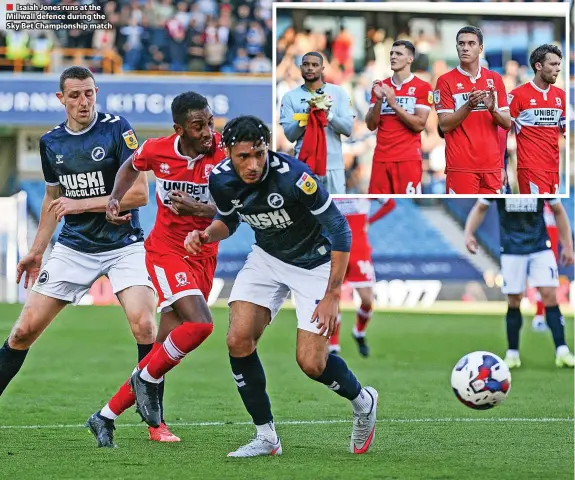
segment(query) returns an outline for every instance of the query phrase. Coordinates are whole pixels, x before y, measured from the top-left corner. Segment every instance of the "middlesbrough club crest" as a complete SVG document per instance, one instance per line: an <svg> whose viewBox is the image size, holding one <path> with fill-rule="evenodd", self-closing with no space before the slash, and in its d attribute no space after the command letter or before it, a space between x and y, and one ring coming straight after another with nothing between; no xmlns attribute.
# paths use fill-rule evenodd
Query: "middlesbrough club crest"
<svg viewBox="0 0 575 480"><path fill-rule="evenodd" d="M210 173L211 173L214 168L214 165L210 164L206 165L205 164L204 174L203 178L209 178Z"/></svg>
<svg viewBox="0 0 575 480"><path fill-rule="evenodd" d="M187 279L187 274L184 272L179 272L175 274L175 278L177 282L177 286L184 286L189 284L190 283Z"/></svg>

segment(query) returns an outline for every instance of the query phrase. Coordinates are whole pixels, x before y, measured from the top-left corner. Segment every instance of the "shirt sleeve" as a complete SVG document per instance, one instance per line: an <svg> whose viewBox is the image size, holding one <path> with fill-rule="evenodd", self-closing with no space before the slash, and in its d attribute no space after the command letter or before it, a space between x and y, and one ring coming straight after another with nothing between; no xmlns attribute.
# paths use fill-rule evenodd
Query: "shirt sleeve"
<svg viewBox="0 0 575 480"><path fill-rule="evenodd" d="M302 203L317 219L322 226L327 230L333 251L338 251L349 252L351 247L351 231L345 217L334 204L328 192L323 185L317 182L313 176L304 171L297 181L294 187L294 192L296 199Z"/></svg>
<svg viewBox="0 0 575 480"><path fill-rule="evenodd" d="M120 116L120 126L121 130L120 135L121 136L118 147L118 157L120 165L124 163L134 152L139 147L138 139L136 134L129 122L124 118Z"/></svg>
<svg viewBox="0 0 575 480"><path fill-rule="evenodd" d="M48 186L55 186L60 184L57 174L54 171L48 157L46 145L44 138L41 138L39 145L41 161L42 168L45 181Z"/></svg>
<svg viewBox="0 0 575 480"><path fill-rule="evenodd" d="M221 220L228 228L230 236L237 230L241 220L235 206L233 206L230 199L225 194L221 185L218 185L219 182L212 170L209 179L209 189L211 198L216 207L217 211L214 220Z"/></svg>
<svg viewBox="0 0 575 480"><path fill-rule="evenodd" d="M344 89L340 87L335 100L335 104L328 114L327 119L337 133L344 135L349 137L352 133L355 115L350 97Z"/></svg>
<svg viewBox="0 0 575 480"><path fill-rule="evenodd" d="M152 170L152 165L153 167L151 156L149 152L150 150L149 142L147 140L133 153L132 160L132 165L135 170L140 171L147 171Z"/></svg>
<svg viewBox="0 0 575 480"><path fill-rule="evenodd" d="M495 78L495 84L497 99L497 108L501 111L509 111L509 106L507 96L506 88L501 76L498 73Z"/></svg>
<svg viewBox="0 0 575 480"><path fill-rule="evenodd" d="M305 132L305 127L299 127L299 120L295 120L294 117L295 112L290 95L290 91L283 96L280 109L280 124L284 130L284 133L287 139L292 143L297 141Z"/></svg>
<svg viewBox="0 0 575 480"><path fill-rule="evenodd" d="M517 95L517 91L513 90L512 92L507 95L507 100L509 105L510 115L513 122L514 122L520 114L520 100Z"/></svg>
<svg viewBox="0 0 575 480"><path fill-rule="evenodd" d="M492 201L491 199L483 198L479 198L477 201L482 204L485 205L491 205Z"/></svg>
<svg viewBox="0 0 575 480"><path fill-rule="evenodd" d="M561 99L563 107L561 115L559 121L559 129L561 133L565 134L566 130L566 97L565 92L562 92Z"/></svg>
<svg viewBox="0 0 575 480"><path fill-rule="evenodd" d="M431 85L425 82L417 88L416 102L415 107L416 109L431 110L431 106L433 105L433 91Z"/></svg>
<svg viewBox="0 0 575 480"><path fill-rule="evenodd" d="M437 113L453 113L455 110L455 104L452 95L450 86L444 76L442 76L437 79L436 90L434 91L433 98L434 102Z"/></svg>

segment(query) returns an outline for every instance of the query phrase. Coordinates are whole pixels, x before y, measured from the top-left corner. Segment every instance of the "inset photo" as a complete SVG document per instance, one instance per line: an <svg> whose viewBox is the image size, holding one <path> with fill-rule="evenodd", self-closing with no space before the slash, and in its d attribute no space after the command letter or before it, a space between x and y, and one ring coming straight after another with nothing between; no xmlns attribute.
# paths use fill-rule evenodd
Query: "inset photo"
<svg viewBox="0 0 575 480"><path fill-rule="evenodd" d="M511 5L506 3L423 3L419 2L347 3L274 3L275 99L275 150L291 154L305 162L333 195L466 195L470 196L529 195L568 197L573 180L572 156L573 144L569 131L573 123L566 89L573 74L572 54L569 50L569 3Z"/></svg>

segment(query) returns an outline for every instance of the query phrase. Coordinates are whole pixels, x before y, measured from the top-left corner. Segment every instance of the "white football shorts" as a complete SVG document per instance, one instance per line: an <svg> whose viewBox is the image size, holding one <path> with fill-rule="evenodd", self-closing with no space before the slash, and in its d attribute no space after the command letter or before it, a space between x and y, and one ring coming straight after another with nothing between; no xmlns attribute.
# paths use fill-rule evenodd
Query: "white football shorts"
<svg viewBox="0 0 575 480"><path fill-rule="evenodd" d="M501 254L501 272L503 279L503 285L501 289L503 294L520 294L525 292L526 286L526 282L531 287L559 287L558 268L554 253L550 249L538 252L524 255Z"/></svg>
<svg viewBox="0 0 575 480"><path fill-rule="evenodd" d="M132 286L147 286L155 290L147 271L145 263L145 251L143 242L138 242L122 248L104 252L94 253L84 253L56 243L47 262L43 267L34 285L33 290L44 295L66 301L76 305L96 280L105 275L110 279L114 294Z"/></svg>
<svg viewBox="0 0 575 480"><path fill-rule="evenodd" d="M319 301L324 297L328 284L331 266L331 261L310 270L308 270L288 264L270 255L254 244L252 250L247 259L245 264L237 276L232 289L228 303L230 304L235 301L245 301L270 309L272 321L277 314L290 291L296 306L297 328L318 334L317 322L312 323L312 315Z"/></svg>

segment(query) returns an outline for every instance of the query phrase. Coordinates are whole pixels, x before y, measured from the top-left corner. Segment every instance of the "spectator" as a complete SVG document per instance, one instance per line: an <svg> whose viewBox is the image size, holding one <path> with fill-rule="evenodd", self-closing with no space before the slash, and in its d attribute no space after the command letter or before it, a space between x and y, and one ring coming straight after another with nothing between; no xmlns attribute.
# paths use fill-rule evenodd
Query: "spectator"
<svg viewBox="0 0 575 480"><path fill-rule="evenodd" d="M251 61L249 65L249 69L250 73L264 74L268 74L272 72L272 63L270 59L266 57L263 52L259 52Z"/></svg>

